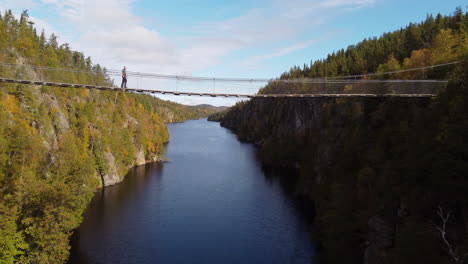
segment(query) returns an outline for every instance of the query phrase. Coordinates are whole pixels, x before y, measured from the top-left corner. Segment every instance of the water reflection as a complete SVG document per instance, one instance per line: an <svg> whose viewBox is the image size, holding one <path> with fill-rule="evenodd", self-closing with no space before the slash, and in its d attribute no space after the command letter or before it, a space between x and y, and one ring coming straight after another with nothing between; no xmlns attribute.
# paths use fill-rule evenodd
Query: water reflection
<svg viewBox="0 0 468 264"><path fill-rule="evenodd" d="M85 220L73 238L71 263L280 263L310 263L313 255L312 244L309 237L307 219L300 214L301 203L291 197L294 176L278 178L277 173L292 173L262 168L256 157L255 150L252 145L240 142L227 130L204 120L169 125L171 141L166 148L166 154L172 162L151 164L133 169L121 184L107 188L97 193L85 214Z"/></svg>

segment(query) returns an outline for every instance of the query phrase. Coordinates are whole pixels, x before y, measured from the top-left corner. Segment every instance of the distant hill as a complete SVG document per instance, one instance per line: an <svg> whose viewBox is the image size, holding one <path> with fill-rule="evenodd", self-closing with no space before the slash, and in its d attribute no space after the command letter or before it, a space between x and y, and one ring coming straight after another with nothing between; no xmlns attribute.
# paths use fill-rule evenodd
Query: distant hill
<svg viewBox="0 0 468 264"><path fill-rule="evenodd" d="M200 105L196 105L196 107L204 108L215 109L218 111L222 111L230 107L224 106L215 106L208 104L198 104Z"/></svg>
<svg viewBox="0 0 468 264"><path fill-rule="evenodd" d="M230 107L224 106L215 106L207 104L202 104L198 105L189 107L190 108L195 112L199 112L203 117L207 117L212 115L223 111L229 108Z"/></svg>

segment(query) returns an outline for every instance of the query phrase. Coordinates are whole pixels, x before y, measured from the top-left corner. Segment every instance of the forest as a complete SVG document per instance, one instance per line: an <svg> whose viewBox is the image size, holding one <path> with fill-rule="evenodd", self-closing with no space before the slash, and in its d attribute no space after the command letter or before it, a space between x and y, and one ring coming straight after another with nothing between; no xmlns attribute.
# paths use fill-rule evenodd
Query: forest
<svg viewBox="0 0 468 264"><path fill-rule="evenodd" d="M203 117L214 111L209 108L183 105L161 100L149 95L118 92L4 83L0 83L0 263L65 263L69 255L69 239L73 231L82 222L82 214L97 188L107 185L108 178L115 183L121 181L130 167L162 159L164 151L164 143L170 139L165 122L176 122ZM54 33L47 40L44 32L38 33L25 10L17 20L9 9L0 16L0 62L74 69L79 71L65 73L62 77L78 82L85 82L92 78L102 84L112 85L105 69L80 52L72 50L68 44L59 44ZM11 74L14 69L2 67L0 71L1 76ZM32 68L25 66L23 74L38 74Z"/></svg>
<svg viewBox="0 0 468 264"><path fill-rule="evenodd" d="M365 39L359 43L329 54L326 58L310 62L310 64L305 64L301 67L295 66L281 75L280 79L299 78L303 77L316 78L356 75L371 73L385 72L403 69L407 69L446 63L455 61L467 44L466 33L468 29L467 14L459 6L452 15L441 15L440 13L435 16L428 14L426 20L419 23L410 23L407 27L391 32L385 33L381 36ZM407 79L442 79L447 78L450 71L445 68L440 70L411 72L388 76L384 75L378 77L382 78Z"/></svg>
<svg viewBox="0 0 468 264"><path fill-rule="evenodd" d="M364 98L256 99L240 103L224 112L210 117L221 121L221 125L233 129L240 138L259 145L259 155L266 166L297 169L299 174L296 184L296 195L307 198L314 209L313 235L318 243L318 257L322 263L468 263L468 118L468 14L458 7L452 15L428 15L426 21L409 25L405 28L368 39L300 68L296 66L282 75L282 79L307 77L316 78L353 75L413 68L455 61L461 62L446 68L392 75L377 76L383 79L450 79L449 83L438 91L437 98L391 98L369 99ZM263 88L263 93L277 93L281 87L275 82ZM291 87L300 91L301 87Z"/></svg>

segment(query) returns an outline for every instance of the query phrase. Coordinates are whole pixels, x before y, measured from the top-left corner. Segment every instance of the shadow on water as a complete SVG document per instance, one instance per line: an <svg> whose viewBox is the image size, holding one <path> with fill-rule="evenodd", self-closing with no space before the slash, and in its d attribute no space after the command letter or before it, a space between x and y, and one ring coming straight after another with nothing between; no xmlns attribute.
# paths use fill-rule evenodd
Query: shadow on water
<svg viewBox="0 0 468 264"><path fill-rule="evenodd" d="M76 229L71 239L71 251L69 264L76 263L94 263L86 254L86 250L82 250L81 244L80 229L93 229L105 226L107 222L112 220L116 212L130 202L129 199L144 191L145 185L150 184L153 180L157 183L160 179L164 166L162 162L156 162L130 169L124 180L119 184L101 189L97 191L83 216L84 220L79 229ZM89 244L84 248L89 248ZM97 232L100 230L93 230ZM89 242L94 242L86 240Z"/></svg>
<svg viewBox="0 0 468 264"><path fill-rule="evenodd" d="M314 202L308 198L297 194L297 187L300 172L296 169L292 168L282 168L274 167L262 166L262 170L265 177L266 181L272 184L278 184L282 189L284 195L293 201L293 205L305 220L308 225L312 225L314 221L315 215L315 211Z"/></svg>
<svg viewBox="0 0 468 264"><path fill-rule="evenodd" d="M171 142L166 145L166 155L171 162L150 164L132 169L122 183L98 191L84 214L84 221L72 237L70 263L90 264L99 263L313 263L314 247L310 234L311 209L298 197L293 194L297 173L292 170L281 170L262 167L256 156L255 147L251 144L239 142L231 132L205 120L197 120L178 124L169 124Z"/></svg>

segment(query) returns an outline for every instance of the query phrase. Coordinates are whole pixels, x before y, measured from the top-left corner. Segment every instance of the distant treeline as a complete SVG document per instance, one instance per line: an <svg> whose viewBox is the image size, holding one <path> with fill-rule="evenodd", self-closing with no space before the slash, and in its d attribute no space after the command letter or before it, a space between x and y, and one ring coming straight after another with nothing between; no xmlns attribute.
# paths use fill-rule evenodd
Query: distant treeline
<svg viewBox="0 0 468 264"><path fill-rule="evenodd" d="M281 79L308 77L313 78L355 75L418 67L450 62L456 59L456 54L460 54L461 44L467 42L466 33L468 29L467 14L461 8L457 8L453 14L445 16L440 14L436 16L428 15L425 21L418 23L411 23L406 27L390 33L386 33L379 37L368 38L357 44L330 54L324 59L311 61L310 65L304 64L302 68L297 66L292 67L289 71L282 74ZM445 70L433 73L434 76L427 75L426 77L444 77ZM419 76L407 76L410 77L422 77L421 71Z"/></svg>
<svg viewBox="0 0 468 264"><path fill-rule="evenodd" d="M220 119L223 126L233 129L241 139L255 142L260 146L259 155L265 165L294 167L300 170L295 192L310 199L310 207L314 207L314 234L320 263L396 263L400 264L429 263L433 264L448 263L468 264L468 44L468 16L459 8L450 16L428 16L426 21L373 39L369 39L301 68L294 67L280 78L340 76L410 68L460 60L461 64L419 75L382 76L385 78L449 78L449 83L439 93L438 98L299 98L255 99L237 104L224 113L212 116L213 119ZM285 88L279 83L271 83L262 92L274 92ZM294 88L303 89L298 85Z"/></svg>
<svg viewBox="0 0 468 264"><path fill-rule="evenodd" d="M371 73L382 73L381 75L357 77L367 79L448 79L451 71L458 66L455 64L415 71L406 71L392 74L382 74L397 71L412 69L460 61L463 54L467 52L468 42L468 13L463 13L462 8L457 8L452 16L443 16L438 14L435 19L432 15L428 15L426 21L416 24L409 24L406 28L384 34L380 37L369 38L357 44L328 55L327 58L315 61L309 65L305 64L302 68L295 66L288 72L282 74L280 79L303 78L318 78L360 75ZM368 84L352 86L344 84L318 84L272 82L258 92L271 94L288 93L308 93L316 91L344 91L348 93L365 93L369 91L417 91L416 86L409 84ZM426 84L422 93L431 93L440 88L436 83L433 88Z"/></svg>
<svg viewBox="0 0 468 264"><path fill-rule="evenodd" d="M170 139L164 122L175 122L207 116L211 110L203 107L190 107L157 99L149 95L119 92L0 83L0 263L66 263L69 253L69 236L82 220L82 214L98 186L107 184L104 179L112 179L114 184L122 179L129 167L149 161L159 160L163 154L165 142ZM17 20L10 11L6 11L0 18L0 61L18 64L26 64L86 70L93 73L66 72L66 78L78 83L96 79L102 84L111 84L103 68L81 53L70 49L68 44L58 44L55 34L46 39L43 32L38 34L26 11ZM37 74L31 67L24 67L24 74ZM0 73L11 73L12 68L1 68Z"/></svg>

